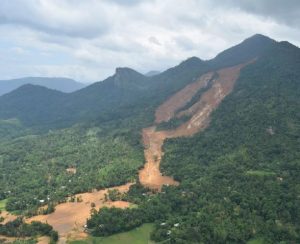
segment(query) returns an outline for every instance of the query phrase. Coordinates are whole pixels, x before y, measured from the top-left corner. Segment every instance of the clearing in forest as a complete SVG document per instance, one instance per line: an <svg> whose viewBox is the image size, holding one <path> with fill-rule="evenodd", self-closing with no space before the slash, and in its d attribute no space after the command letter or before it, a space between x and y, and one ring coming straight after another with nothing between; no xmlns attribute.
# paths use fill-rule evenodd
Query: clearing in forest
<svg viewBox="0 0 300 244"><path fill-rule="evenodd" d="M84 230L84 225L86 224L86 220L90 217L92 206L92 202L97 210L103 207L109 207L126 208L131 206L130 202L120 201L113 201L115 202L105 200L105 195L110 190L116 189L121 193L127 192L132 183L126 183L128 184L116 187L108 188L104 190L96 191L89 193L84 193L75 195L75 199L80 199L80 202L67 202L59 204L55 207L55 212L51 213L47 215L40 215L27 219L27 222L37 221L46 222L52 226L59 234L60 239L59 243L65 243L67 239L80 239L88 237Z"/></svg>

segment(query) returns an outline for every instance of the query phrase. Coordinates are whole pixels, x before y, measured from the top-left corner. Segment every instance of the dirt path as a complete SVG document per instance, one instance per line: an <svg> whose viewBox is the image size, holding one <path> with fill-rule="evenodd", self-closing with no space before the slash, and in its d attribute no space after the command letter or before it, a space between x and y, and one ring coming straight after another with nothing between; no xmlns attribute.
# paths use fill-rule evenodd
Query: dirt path
<svg viewBox="0 0 300 244"><path fill-rule="evenodd" d="M155 126L143 129L143 141L145 146L144 153L146 162L143 169L139 170L139 179L141 184L152 189L160 191L163 185L176 185L180 184L171 177L163 176L160 170L160 164L163 154L162 147L165 139L186 136L191 136L207 127L209 123L210 116L213 110L217 108L220 103L232 90L235 82L239 76L240 70L247 64L243 64L232 67L223 69L217 71L218 77L212 81L213 83L212 87L205 92L196 103L186 110L176 114L176 111L186 105L191 100L198 90L208 85L208 82L213 78L213 73L207 73L200 77L200 79L193 83L188 85L180 91L173 95L156 110L156 123L166 122L175 117L181 117L185 115L193 116L188 121L177 128L173 130L165 131L157 131Z"/></svg>

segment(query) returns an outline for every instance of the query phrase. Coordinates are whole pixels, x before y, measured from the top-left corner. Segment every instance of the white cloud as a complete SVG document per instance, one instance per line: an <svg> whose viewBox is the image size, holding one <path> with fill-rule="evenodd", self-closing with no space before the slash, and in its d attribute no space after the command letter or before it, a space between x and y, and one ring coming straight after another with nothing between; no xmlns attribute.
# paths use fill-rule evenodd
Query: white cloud
<svg viewBox="0 0 300 244"><path fill-rule="evenodd" d="M251 3L252 9L242 1L240 5L233 4L230 0L220 3L208 0L143 0L27 0L2 0L0 7L0 78L27 76L65 76L83 81L92 81L104 79L114 72L115 67L122 66L128 66L143 72L150 70L163 70L191 56L197 56L203 59L211 58L221 51L256 33L266 34L273 38L288 40L299 45L300 30L292 24L290 26L287 21L280 21L285 15L273 15L266 11L266 5ZM257 10L253 10L253 6L257 6Z"/></svg>

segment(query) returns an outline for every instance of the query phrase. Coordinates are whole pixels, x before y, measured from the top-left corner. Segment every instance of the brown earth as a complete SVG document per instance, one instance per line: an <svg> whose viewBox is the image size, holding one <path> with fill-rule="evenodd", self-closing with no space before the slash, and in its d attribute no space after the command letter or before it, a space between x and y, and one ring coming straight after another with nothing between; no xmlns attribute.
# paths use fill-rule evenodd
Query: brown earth
<svg viewBox="0 0 300 244"><path fill-rule="evenodd" d="M155 123L167 122L168 121L172 118L174 117L176 111L181 108L189 102L197 92L197 91L203 87L207 86L207 85L209 81L213 76L213 72L211 72L201 76L197 81L188 85L178 92L173 95L166 101L161 105L158 107L155 113Z"/></svg>
<svg viewBox="0 0 300 244"><path fill-rule="evenodd" d="M6 223L14 220L19 216L13 215L10 213L4 210L2 210L0 214L0 217L3 217L4 219L4 221L0 223L2 224L6 224Z"/></svg>
<svg viewBox="0 0 300 244"><path fill-rule="evenodd" d="M59 233L60 239L59 243L65 243L67 239L82 239L88 236L86 234L84 231L84 225L86 224L86 220L90 217L91 209L91 203L95 203L95 210L104 207L110 207L125 208L130 207L131 204L129 202L121 201L105 201L105 196L108 192L108 190L117 189L121 193L127 192L132 183L128 183L121 186L109 188L103 190L80 194L75 195L75 198L79 198L82 199L82 202L69 202L58 204L55 209L55 212L47 215L41 215L35 216L26 220L27 222L38 221L44 222L50 224Z"/></svg>
<svg viewBox="0 0 300 244"><path fill-rule="evenodd" d="M41 236L43 237L39 237L37 240L37 244L49 244L50 242L50 237L46 236Z"/></svg>
<svg viewBox="0 0 300 244"><path fill-rule="evenodd" d="M77 170L75 167L69 167L71 168L67 168L66 171L71 174L76 174Z"/></svg>
<svg viewBox="0 0 300 244"><path fill-rule="evenodd" d="M185 115L192 116L190 120L173 130L165 131L156 131L155 125L142 130L144 148L144 153L146 162L143 169L139 170L139 179L142 185L151 189L160 191L163 185L176 185L180 184L171 177L163 176L160 171L160 164L163 154L162 147L165 139L183 136L190 136L204 129L209 123L210 114L232 90L235 82L239 75L240 69L247 65L245 64L223 69L217 71L219 77L212 81L212 87L204 93L196 103L186 110L176 113L176 111L184 106L191 100L198 90L206 86L213 76L213 71L202 76L195 82L188 85L180 91L170 97L167 101L157 108L155 115L155 124L169 120L174 117L180 117ZM86 220L90 217L91 207L91 203L95 203L95 208L98 209L102 207L113 207L125 208L130 207L131 203L120 201L110 202L105 201L105 194L111 189L116 189L123 193L128 191L132 183L129 183L118 187L114 187L90 193L77 194L75 198L80 197L83 202L68 202L57 205L55 212L48 215L39 215L26 220L29 222L34 221L48 222L54 229L58 231L60 238L60 243L66 243L66 240L83 239L88 236L84 231L84 227ZM40 244L45 243L47 239L41 239Z"/></svg>
<svg viewBox="0 0 300 244"><path fill-rule="evenodd" d="M162 148L165 139L186 136L191 136L207 127L208 126L211 113L232 90L235 82L239 76L240 70L247 64L243 64L232 67L223 69L217 71L219 77L215 79L211 88L204 93L196 103L186 110L179 113L175 114L177 110L181 108L188 103L200 88L207 86L208 81L212 79L213 73L208 73L200 77L198 81L188 85L171 97L156 110L156 123L167 121L176 116L179 117L186 115L192 116L188 121L177 128L173 130L165 131L157 131L155 126L143 129L143 141L145 146L144 153L146 162L143 169L139 170L139 179L142 185L152 189L160 191L163 185L176 185L180 184L171 177L163 176L160 170L160 162L163 155Z"/></svg>
<svg viewBox="0 0 300 244"><path fill-rule="evenodd" d="M235 82L238 78L241 70L247 64L241 64L229 68L225 68L218 71L217 70L218 78L213 81L212 87L201 96L200 100L193 105L188 109L179 113L177 116L180 117L186 115L192 115L191 119L185 123L174 130L175 131L168 132L169 136L168 137L190 136L200 131L208 126L211 112L218 107L221 102L232 90L234 86Z"/></svg>
<svg viewBox="0 0 300 244"><path fill-rule="evenodd" d="M161 159L163 155L162 148L163 142L166 137L164 131L157 132L155 131L156 127L154 126L144 129L143 130L143 141L145 146L144 153L146 162L143 169L139 170L139 179L142 185L151 189L160 190L163 185L178 185L178 182L174 181L173 177L164 176L161 174L159 166Z"/></svg>

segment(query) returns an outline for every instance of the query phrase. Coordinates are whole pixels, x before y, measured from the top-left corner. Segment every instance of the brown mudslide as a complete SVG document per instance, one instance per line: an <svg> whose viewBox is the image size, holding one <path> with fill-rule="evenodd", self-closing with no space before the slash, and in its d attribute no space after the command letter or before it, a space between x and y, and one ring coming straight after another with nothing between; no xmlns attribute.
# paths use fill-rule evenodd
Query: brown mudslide
<svg viewBox="0 0 300 244"><path fill-rule="evenodd" d="M163 156L162 147L165 139L186 136L191 136L207 127L209 123L210 114L232 90L241 70L246 64L243 64L217 71L218 77L212 81L212 87L205 92L198 101L189 108L178 113L176 111L186 105L200 89L207 86L209 81L213 78L213 71L202 76L195 82L187 86L172 96L165 102L157 108L155 115L156 115L155 123L153 126L146 128L142 131L144 147L144 153L146 162L143 169L139 170L139 179L142 185L154 190L160 191L163 185L176 185L180 184L171 177L162 175L160 171L160 163ZM74 197L81 196L83 201L74 203L68 202L57 205L55 212L48 215L40 215L27 219L28 223L35 220L50 223L59 234L60 238L60 243L66 243L66 240L73 239L81 239L87 237L83 227L90 216L91 204L93 201L98 209L105 206L111 207L112 206L123 208L129 207L131 203L122 201L112 202L105 202L104 196L108 189L117 189L121 192L127 192L132 183L129 183L124 185L90 193L79 194ZM190 120L173 130L165 131L156 131L156 124L164 121L166 122L175 117L180 117L185 115L192 116ZM39 243L44 243L41 239Z"/></svg>
<svg viewBox="0 0 300 244"><path fill-rule="evenodd" d="M208 73L200 77L200 79L193 83L188 85L183 89L171 97L156 110L155 123L166 122L175 117L181 117L185 115L192 116L190 120L173 130L165 131L157 131L155 126L150 127L143 130L143 139L145 147L144 152L146 162L144 168L139 171L139 179L141 184L151 189L160 191L163 185L176 185L180 184L171 177L163 176L160 170L160 162L163 155L162 148L165 139L186 136L191 136L207 127L211 113L232 90L235 82L239 76L240 70L247 64L242 64L233 67L222 69L217 71L218 77L211 82L213 82L212 87L203 94L198 102L197 102L189 108L176 114L176 111L186 105L191 100L198 90L208 85L208 83L212 78L214 73Z"/></svg>
<svg viewBox="0 0 300 244"><path fill-rule="evenodd" d="M165 102L160 106L157 109L155 113L155 123L167 122L168 121L172 118L173 118L177 110L181 108L189 102L197 92L197 91L206 86L210 80L213 76L213 71L202 76L195 82L188 85L178 92L172 96Z"/></svg>

